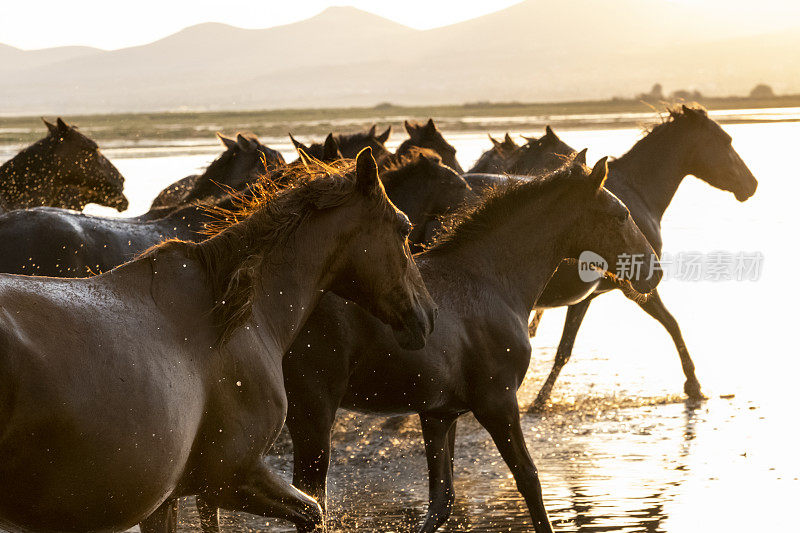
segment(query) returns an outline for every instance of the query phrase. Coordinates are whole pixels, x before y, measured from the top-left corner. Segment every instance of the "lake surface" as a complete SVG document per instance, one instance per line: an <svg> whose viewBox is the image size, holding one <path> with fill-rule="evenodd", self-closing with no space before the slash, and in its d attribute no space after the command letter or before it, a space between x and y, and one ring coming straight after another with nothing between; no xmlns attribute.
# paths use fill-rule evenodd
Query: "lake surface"
<svg viewBox="0 0 800 533"><path fill-rule="evenodd" d="M744 203L693 178L685 179L663 221L665 252L759 252L764 256L758 281L683 281L668 278L659 286L663 300L679 322L708 400L695 405L682 401L683 376L672 340L659 324L618 293L594 300L579 334L574 352L554 391L552 410L522 419L528 445L540 473L548 510L557 531L728 532L798 530L792 509L800 496L796 392L800 362L795 334L798 267L798 205L800 178L795 160L800 133L796 115L783 122L726 126L738 151L760 182L756 196ZM427 479L422 441L416 418L386 419L342 413L334 436L329 505L333 531L411 531L427 510ZM453 516L441 531L532 531L526 507L488 434L468 415L459 421L455 466L457 498ZM218 145L189 142L176 146L122 146L104 150L125 176L132 214L144 213L154 195L170 182L205 167L221 150ZM518 399L523 410L530 405L551 365L564 320L564 310L547 311L534 341L531 367ZM575 148L588 147L590 163L604 155L622 155L642 134L633 129L559 131L563 139ZM448 135L465 169L490 145L485 133ZM288 523L242 515L224 515L227 531L289 531ZM276 469L290 475L291 457L283 444L269 459ZM181 530L200 530L192 509L187 505L181 515ZM286 141L264 138L263 142L295 158ZM92 206L93 212L114 215L112 211ZM0 146L0 161L8 156ZM396 133L393 147L403 139Z"/></svg>

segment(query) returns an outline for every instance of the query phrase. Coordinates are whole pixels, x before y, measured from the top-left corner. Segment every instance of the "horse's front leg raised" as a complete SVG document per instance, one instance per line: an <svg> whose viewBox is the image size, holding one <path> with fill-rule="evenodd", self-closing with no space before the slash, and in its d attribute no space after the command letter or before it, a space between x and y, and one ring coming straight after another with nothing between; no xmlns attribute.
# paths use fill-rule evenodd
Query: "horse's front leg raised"
<svg viewBox="0 0 800 533"><path fill-rule="evenodd" d="M263 516L281 518L292 522L299 528L305 528L310 531L324 531L323 511L316 501L287 482L269 469L260 458L247 471L241 472L236 481L224 485L213 492L204 494L203 498L208 505L233 511L240 511Z"/></svg>
<svg viewBox="0 0 800 533"><path fill-rule="evenodd" d="M686 380L684 386L684 390L690 399L697 400L704 399L699 382L695 374L695 367L687 348L677 321L664 305L656 289L654 290L644 302L637 302L640 307L651 316L661 323L671 336L677 349Z"/></svg>
<svg viewBox="0 0 800 533"><path fill-rule="evenodd" d="M479 399L479 405L474 406L473 411L478 421L486 428L513 475L518 489L525 499L532 519L536 533L552 533L552 528L543 501L542 492L537 470L528 452L520 423L519 410L516 395L509 391L505 395L493 397L490 393L487 397Z"/></svg>
<svg viewBox="0 0 800 533"><path fill-rule="evenodd" d="M455 496L453 481L453 451L455 436L455 426L456 416L437 416L421 414L420 418L426 453L429 475L429 509L425 520L419 531L423 533L431 533L440 527L450 517Z"/></svg>
<svg viewBox="0 0 800 533"><path fill-rule="evenodd" d="M571 355L576 337L589 306L593 296L590 296L580 302L569 306L561 339L556 354L552 369L545 382L541 388L533 405L533 410L540 410L544 408L550 397L553 388L562 368L565 366Z"/></svg>

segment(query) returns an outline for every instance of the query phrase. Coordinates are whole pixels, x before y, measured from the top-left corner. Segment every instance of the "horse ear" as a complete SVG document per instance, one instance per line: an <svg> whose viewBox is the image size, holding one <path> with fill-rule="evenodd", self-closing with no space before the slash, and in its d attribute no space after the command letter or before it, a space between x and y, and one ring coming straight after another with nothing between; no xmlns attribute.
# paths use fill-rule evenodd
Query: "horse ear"
<svg viewBox="0 0 800 533"><path fill-rule="evenodd" d="M508 132L505 134L504 143L511 144L515 144L509 133Z"/></svg>
<svg viewBox="0 0 800 533"><path fill-rule="evenodd" d="M46 126L50 134L56 134L58 130L58 128L53 124L49 122L43 117L41 117L41 119Z"/></svg>
<svg viewBox="0 0 800 533"><path fill-rule="evenodd" d="M437 127L432 118L429 118L428 122L426 123L425 128L426 133L431 134L435 133L437 131Z"/></svg>
<svg viewBox="0 0 800 533"><path fill-rule="evenodd" d="M242 150L249 151L253 151L258 147L255 141L247 138L240 133L237 136L237 143Z"/></svg>
<svg viewBox="0 0 800 533"><path fill-rule="evenodd" d="M66 133L70 128L62 119L61 117L58 117L56 123L59 132Z"/></svg>
<svg viewBox="0 0 800 533"><path fill-rule="evenodd" d="M382 186L379 179L377 166L370 147L366 147L360 151L356 157L356 189L366 196L371 196L380 193Z"/></svg>
<svg viewBox="0 0 800 533"><path fill-rule="evenodd" d="M498 141L497 140L493 138L491 134L488 134L488 136L494 147L500 149L502 146L502 142Z"/></svg>
<svg viewBox="0 0 800 533"><path fill-rule="evenodd" d="M298 153L304 152L308 153L308 148L302 143L296 140L290 132L289 136L295 148Z"/></svg>
<svg viewBox="0 0 800 533"><path fill-rule="evenodd" d="M409 136L412 136L414 131L416 131L416 127L409 122L408 120L404 120L404 127Z"/></svg>
<svg viewBox="0 0 800 533"><path fill-rule="evenodd" d="M379 142L384 143L389 139L390 133L391 135L392 126L390 125L384 132L376 137L376 138Z"/></svg>
<svg viewBox="0 0 800 533"><path fill-rule="evenodd" d="M323 161L334 161L340 159L341 155L338 144L334 137L332 133L329 133L324 142L323 151Z"/></svg>
<svg viewBox="0 0 800 533"><path fill-rule="evenodd" d="M586 158L588 149L586 147L577 154L576 155L573 160L574 162L584 166L588 163L587 162Z"/></svg>
<svg viewBox="0 0 800 533"><path fill-rule="evenodd" d="M371 137L375 137L376 135L376 126L374 123L368 132L368 135Z"/></svg>
<svg viewBox="0 0 800 533"><path fill-rule="evenodd" d="M599 191L603 187L608 174L608 157L606 156L599 160L592 169L589 178L595 189Z"/></svg>
<svg viewBox="0 0 800 533"><path fill-rule="evenodd" d="M550 126L551 125L546 125L545 132L545 137L547 137L553 140L557 140L559 139Z"/></svg>
<svg viewBox="0 0 800 533"><path fill-rule="evenodd" d="M216 134L218 138L227 149L232 149L237 145L237 141L231 138L224 135L220 132L217 132Z"/></svg>

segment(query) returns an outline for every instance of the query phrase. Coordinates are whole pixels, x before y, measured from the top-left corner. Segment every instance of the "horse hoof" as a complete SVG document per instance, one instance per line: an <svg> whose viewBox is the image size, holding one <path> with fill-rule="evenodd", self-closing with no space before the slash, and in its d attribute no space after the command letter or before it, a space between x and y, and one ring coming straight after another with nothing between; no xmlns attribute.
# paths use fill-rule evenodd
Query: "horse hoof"
<svg viewBox="0 0 800 533"><path fill-rule="evenodd" d="M702 392L699 382L695 381L687 381L684 385L684 391L689 399L698 401L708 399Z"/></svg>

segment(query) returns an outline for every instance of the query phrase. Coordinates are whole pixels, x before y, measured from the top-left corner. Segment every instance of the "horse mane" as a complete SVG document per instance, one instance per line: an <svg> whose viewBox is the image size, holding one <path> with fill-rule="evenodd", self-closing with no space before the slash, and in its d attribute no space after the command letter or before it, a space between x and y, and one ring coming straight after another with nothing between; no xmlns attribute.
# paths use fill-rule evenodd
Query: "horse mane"
<svg viewBox="0 0 800 533"><path fill-rule="evenodd" d="M211 286L214 303L211 313L218 332L217 345L221 346L252 316L255 284L269 252L284 246L298 228L313 212L341 205L349 198L355 183L354 162L341 160L331 164L314 161L289 165L281 172L280 183L268 175L263 176L245 192L232 193L232 208L209 206L207 209L213 220L206 225L206 232L214 236L200 243L172 240L158 245L145 252L141 257L149 257L167 249L175 249L200 263Z"/></svg>
<svg viewBox="0 0 800 533"><path fill-rule="evenodd" d="M672 129L672 125L687 118L689 113L693 113L703 117L708 118L707 109L697 103L692 104L687 104L665 105L664 112L660 113L661 121L649 127L643 127L644 136L637 141L626 153L617 158L611 159L610 164L615 165L630 159L631 155L643 149L644 146L654 147L651 143L660 139L664 134Z"/></svg>
<svg viewBox="0 0 800 533"><path fill-rule="evenodd" d="M498 223L509 218L509 214L528 205L535 198L551 190L569 183L581 182L590 170L586 166L576 163L574 156L565 162L562 167L548 174L540 176L533 176L529 179L518 179L510 176L505 182L495 186L484 194L479 202L463 206L445 215L441 219L443 229L427 248L425 253L432 255L443 254L453 251L468 243L473 243Z"/></svg>

